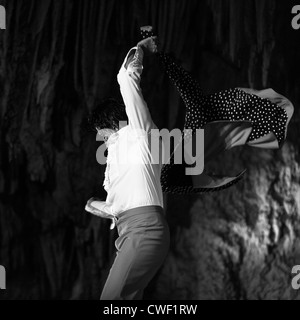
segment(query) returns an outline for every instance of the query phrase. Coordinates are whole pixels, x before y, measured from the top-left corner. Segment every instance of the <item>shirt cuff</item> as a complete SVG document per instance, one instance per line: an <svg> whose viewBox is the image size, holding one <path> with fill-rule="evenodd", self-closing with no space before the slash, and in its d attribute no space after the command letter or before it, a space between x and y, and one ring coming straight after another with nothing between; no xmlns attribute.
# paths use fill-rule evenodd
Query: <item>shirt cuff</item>
<svg viewBox="0 0 300 320"><path fill-rule="evenodd" d="M136 50L134 56L132 60L129 64L127 68L127 71L132 72L137 72L140 74L142 73L143 69L143 60L144 54L143 49L139 46L135 47Z"/></svg>
<svg viewBox="0 0 300 320"><path fill-rule="evenodd" d="M90 205L94 208L100 211L102 211L108 214L112 214L111 209L111 207L104 201L92 201Z"/></svg>

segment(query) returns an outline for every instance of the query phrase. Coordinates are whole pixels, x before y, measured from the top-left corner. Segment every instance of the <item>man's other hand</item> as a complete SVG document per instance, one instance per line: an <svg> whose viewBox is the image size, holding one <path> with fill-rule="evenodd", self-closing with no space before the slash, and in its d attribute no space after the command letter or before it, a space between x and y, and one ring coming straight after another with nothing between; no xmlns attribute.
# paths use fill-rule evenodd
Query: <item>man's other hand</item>
<svg viewBox="0 0 300 320"><path fill-rule="evenodd" d="M86 205L85 208L86 211L100 217L109 219L113 219L114 217L112 214L108 213L97 208L97 203L99 206L105 202L103 201L102 201L97 198L93 198L95 197L92 198L88 200Z"/></svg>

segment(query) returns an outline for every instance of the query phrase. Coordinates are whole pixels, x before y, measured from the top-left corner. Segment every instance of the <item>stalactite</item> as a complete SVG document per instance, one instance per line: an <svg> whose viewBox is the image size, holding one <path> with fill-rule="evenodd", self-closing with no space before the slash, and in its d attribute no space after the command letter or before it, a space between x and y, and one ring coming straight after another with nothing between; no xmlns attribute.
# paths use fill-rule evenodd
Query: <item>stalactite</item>
<svg viewBox="0 0 300 320"><path fill-rule="evenodd" d="M230 58L234 61L236 60L238 52L240 47L239 44L240 40L239 36L240 34L239 30L240 22L240 17L239 12L241 12L241 7L242 9L241 2L239 1L230 1L229 10L229 19L230 23L229 30L229 52Z"/></svg>

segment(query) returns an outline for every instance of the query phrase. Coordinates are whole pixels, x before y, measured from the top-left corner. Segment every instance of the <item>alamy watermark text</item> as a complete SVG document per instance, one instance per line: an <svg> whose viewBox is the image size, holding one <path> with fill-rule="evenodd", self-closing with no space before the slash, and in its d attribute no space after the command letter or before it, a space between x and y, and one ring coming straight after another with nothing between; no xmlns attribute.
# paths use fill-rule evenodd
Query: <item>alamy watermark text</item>
<svg viewBox="0 0 300 320"><path fill-rule="evenodd" d="M0 289L6 289L6 271L4 267L5 266L0 265Z"/></svg>
<svg viewBox="0 0 300 320"><path fill-rule="evenodd" d="M0 29L6 29L6 11L4 6L0 5Z"/></svg>
<svg viewBox="0 0 300 320"><path fill-rule="evenodd" d="M97 162L100 164L105 164L107 159L106 154L106 150L111 143L116 139L120 139L117 144L117 147L113 147L113 155L110 159L110 164L122 165L127 164L169 164L173 154L174 164L187 164L185 171L186 175L198 175L202 173L204 169L204 129L198 129L194 131L191 129L184 129L183 132L179 129L174 129L170 131L166 129L151 129L149 133L142 129L132 128L122 121L119 124L119 130L114 133L110 133L109 137L105 136L108 132L102 129L103 135L98 132L96 137L96 141L106 141L98 149L96 155ZM171 151L171 142L173 139L174 145L173 153ZM128 130L123 130L125 126Z"/></svg>
<svg viewBox="0 0 300 320"><path fill-rule="evenodd" d="M300 5L294 5L292 9L292 13L294 16L291 22L292 28L296 30L300 29Z"/></svg>

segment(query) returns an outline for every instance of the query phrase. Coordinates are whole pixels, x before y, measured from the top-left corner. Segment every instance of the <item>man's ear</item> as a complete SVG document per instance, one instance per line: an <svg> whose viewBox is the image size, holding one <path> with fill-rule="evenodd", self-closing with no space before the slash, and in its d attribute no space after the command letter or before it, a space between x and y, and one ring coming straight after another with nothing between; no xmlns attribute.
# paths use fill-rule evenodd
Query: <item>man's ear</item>
<svg viewBox="0 0 300 320"><path fill-rule="evenodd" d="M136 49L132 49L128 55L127 61L126 62L124 66L127 71L127 68L131 61L133 60Z"/></svg>

